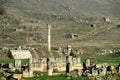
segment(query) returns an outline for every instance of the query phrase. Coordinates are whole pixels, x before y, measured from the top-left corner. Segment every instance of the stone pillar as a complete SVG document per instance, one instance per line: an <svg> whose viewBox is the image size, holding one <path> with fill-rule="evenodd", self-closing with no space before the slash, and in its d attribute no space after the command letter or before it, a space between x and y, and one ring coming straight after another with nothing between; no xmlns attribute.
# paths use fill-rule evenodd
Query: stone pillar
<svg viewBox="0 0 120 80"><path fill-rule="evenodd" d="M60 46L58 49L58 53L62 58L62 48Z"/></svg>
<svg viewBox="0 0 120 80"><path fill-rule="evenodd" d="M68 44L67 49L68 56L70 54L72 49L70 44L69 46Z"/></svg>
<svg viewBox="0 0 120 80"><path fill-rule="evenodd" d="M52 66L51 61L48 57L47 59L47 73L50 77L52 74L53 70Z"/></svg>
<svg viewBox="0 0 120 80"><path fill-rule="evenodd" d="M103 70L102 73L104 75L106 75L107 71L107 69L105 67L101 70Z"/></svg>
<svg viewBox="0 0 120 80"><path fill-rule="evenodd" d="M48 25L48 52L51 52L51 25Z"/></svg>
<svg viewBox="0 0 120 80"><path fill-rule="evenodd" d="M16 69L17 74L18 73L21 72L21 60L16 59L14 65Z"/></svg>
<svg viewBox="0 0 120 80"><path fill-rule="evenodd" d="M77 63L81 63L81 59L79 57L75 58L77 59Z"/></svg>
<svg viewBox="0 0 120 80"><path fill-rule="evenodd" d="M9 63L9 68L13 68L14 66L14 64L13 63Z"/></svg>
<svg viewBox="0 0 120 80"><path fill-rule="evenodd" d="M118 72L120 73L120 65L118 68Z"/></svg>
<svg viewBox="0 0 120 80"><path fill-rule="evenodd" d="M66 59L66 73L69 73L72 69L72 56L67 56Z"/></svg>
<svg viewBox="0 0 120 80"><path fill-rule="evenodd" d="M63 52L62 51L62 48L60 46L58 49L59 53Z"/></svg>
<svg viewBox="0 0 120 80"><path fill-rule="evenodd" d="M29 76L32 77L33 75L33 59L31 58L29 58Z"/></svg>
<svg viewBox="0 0 120 80"><path fill-rule="evenodd" d="M87 68L90 67L90 59L87 59L85 64Z"/></svg>
<svg viewBox="0 0 120 80"><path fill-rule="evenodd" d="M77 59L75 58L73 58L73 65L76 65L77 63Z"/></svg>

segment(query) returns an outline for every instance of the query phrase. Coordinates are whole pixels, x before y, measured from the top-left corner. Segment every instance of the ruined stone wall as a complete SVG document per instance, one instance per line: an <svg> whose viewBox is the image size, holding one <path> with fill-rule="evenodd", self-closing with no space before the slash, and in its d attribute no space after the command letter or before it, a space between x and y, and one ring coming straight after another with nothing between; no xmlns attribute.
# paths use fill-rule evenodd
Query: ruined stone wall
<svg viewBox="0 0 120 80"><path fill-rule="evenodd" d="M66 71L66 67L67 63L70 63L71 67L70 69L72 70L77 69L81 69L82 67L81 63L80 58L72 58L72 56L69 56L69 60L67 62L66 60L68 59L62 58L48 58L50 62L48 65L47 60L47 58L41 58L37 59L33 58L32 61L33 66L33 70L36 71L46 72L47 71L47 67L50 66L54 69L52 70L56 70L58 72Z"/></svg>

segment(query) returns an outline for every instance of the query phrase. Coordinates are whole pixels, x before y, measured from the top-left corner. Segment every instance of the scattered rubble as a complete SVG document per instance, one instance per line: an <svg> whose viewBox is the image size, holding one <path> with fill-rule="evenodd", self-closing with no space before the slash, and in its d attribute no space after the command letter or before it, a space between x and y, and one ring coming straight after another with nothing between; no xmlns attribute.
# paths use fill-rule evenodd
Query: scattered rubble
<svg viewBox="0 0 120 80"><path fill-rule="evenodd" d="M101 80L102 80L103 76L110 75L119 74L120 72L120 65L116 65L105 63L94 63L89 59L88 59L84 62L82 64L81 59L82 58L75 56L71 56L72 49L71 45L68 45L66 49L65 57L54 58L50 57L46 58L29 58L26 65L22 65L22 61L20 59L16 59L15 58L14 63L4 64L5 63L0 64L0 73L3 73L1 75L11 76L14 79L18 79L30 77L39 76L41 75L42 76L46 74L34 74L35 71L37 71L45 73L49 76L53 75L66 74L67 78L70 79L74 77L75 78L81 76L86 76L90 79ZM19 46L18 50L21 50L22 48L29 49L33 49L30 47L25 47ZM106 49L102 51L108 52L107 51L111 54L112 53L117 50L106 50ZM61 53L63 49L60 46L59 50ZM110 80L114 79L112 77L110 78L109 76ZM4 80L7 78L3 79L3 77L2 76L1 78ZM13 74L13 75L11 74L12 72ZM75 55L77 52L76 50L76 52ZM7 49L6 47L5 49Z"/></svg>

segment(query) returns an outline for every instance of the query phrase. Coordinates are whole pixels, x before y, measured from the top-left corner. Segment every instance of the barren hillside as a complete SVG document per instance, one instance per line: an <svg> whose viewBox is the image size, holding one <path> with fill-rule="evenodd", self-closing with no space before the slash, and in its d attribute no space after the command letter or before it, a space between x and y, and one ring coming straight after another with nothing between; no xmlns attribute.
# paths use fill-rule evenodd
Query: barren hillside
<svg viewBox="0 0 120 80"><path fill-rule="evenodd" d="M79 14L85 14L91 16L105 16L116 17L120 17L119 13L120 14L119 6L120 8L120 1L118 0L34 0L36 1L30 0L10 0L8 4L10 6L8 7L16 8L24 10L31 10L43 12L44 11L50 13L63 13L61 14L69 13L73 13L73 14L77 12Z"/></svg>
<svg viewBox="0 0 120 80"><path fill-rule="evenodd" d="M69 44L73 46L73 47L82 48L92 47L103 48L114 48L119 47L120 43L120 38L118 37L120 34L119 29L120 31L119 23L120 25L120 9L119 11L120 4L120 0L0 0L2 1L0 2L5 1L3 5L1 2L3 8L4 5L5 12L4 14L0 14L0 45L2 50L5 47L16 47L20 45L23 46L31 46L36 48L37 53L41 56L42 55L38 53L44 53L44 52L47 48L46 49L47 43L47 24L51 24L52 26L52 35L51 33L52 39L52 48L65 47ZM77 38L73 38L75 39L70 38L71 33L76 35L80 37ZM107 18L107 16L110 20L110 22L106 22L103 18ZM5 52L1 50L1 54ZM90 50L92 49L87 49Z"/></svg>

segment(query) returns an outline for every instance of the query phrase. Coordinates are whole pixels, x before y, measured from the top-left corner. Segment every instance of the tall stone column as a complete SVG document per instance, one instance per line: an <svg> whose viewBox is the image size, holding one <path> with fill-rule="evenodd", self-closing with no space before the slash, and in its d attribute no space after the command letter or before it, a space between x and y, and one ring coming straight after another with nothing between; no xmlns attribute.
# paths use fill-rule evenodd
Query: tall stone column
<svg viewBox="0 0 120 80"><path fill-rule="evenodd" d="M51 52L51 25L46 26L48 27L48 52Z"/></svg>

